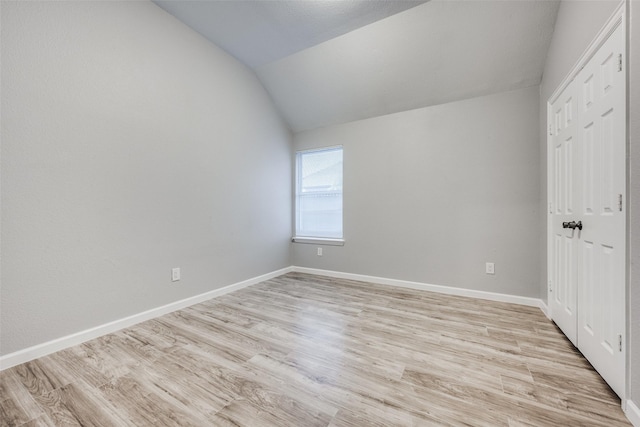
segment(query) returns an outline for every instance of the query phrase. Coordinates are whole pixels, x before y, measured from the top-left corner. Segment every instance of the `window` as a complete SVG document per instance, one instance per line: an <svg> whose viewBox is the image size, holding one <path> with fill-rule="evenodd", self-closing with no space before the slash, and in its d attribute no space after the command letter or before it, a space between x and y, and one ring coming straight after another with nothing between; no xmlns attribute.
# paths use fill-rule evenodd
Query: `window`
<svg viewBox="0 0 640 427"><path fill-rule="evenodd" d="M333 147L324 149L297 152L296 160L296 238L342 239L343 235L342 211L343 197L343 152L342 147Z"/></svg>

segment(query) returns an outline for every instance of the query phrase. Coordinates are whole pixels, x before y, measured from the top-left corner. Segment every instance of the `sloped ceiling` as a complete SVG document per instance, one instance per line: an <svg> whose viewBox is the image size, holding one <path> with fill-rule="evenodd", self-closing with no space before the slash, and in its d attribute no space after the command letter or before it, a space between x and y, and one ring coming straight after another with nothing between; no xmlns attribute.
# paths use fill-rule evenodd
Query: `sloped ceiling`
<svg viewBox="0 0 640 427"><path fill-rule="evenodd" d="M368 4L409 4L404 1L366 1L362 2L346 1L248 1L217 2L234 11L224 19L227 23L223 25L211 20L213 26L220 25L220 35L212 36L199 31L253 68L294 132L469 98L539 84L559 5L558 1L536 0L434 0L400 11L392 7L369 14L367 19L344 19L343 12L356 3ZM184 16L198 15L206 23L204 8L211 7L211 2L158 2L157 3L196 29ZM304 7L307 2L320 10L322 3L329 5L322 13ZM223 44L236 38L238 47ZM264 40L269 40L272 49L264 48ZM300 9L296 13L282 12L296 7ZM276 18L280 13L292 19ZM304 36L301 28L310 29Z"/></svg>
<svg viewBox="0 0 640 427"><path fill-rule="evenodd" d="M428 0L153 0L156 4L167 11L247 65L253 68L269 63L354 30L371 23L426 2Z"/></svg>

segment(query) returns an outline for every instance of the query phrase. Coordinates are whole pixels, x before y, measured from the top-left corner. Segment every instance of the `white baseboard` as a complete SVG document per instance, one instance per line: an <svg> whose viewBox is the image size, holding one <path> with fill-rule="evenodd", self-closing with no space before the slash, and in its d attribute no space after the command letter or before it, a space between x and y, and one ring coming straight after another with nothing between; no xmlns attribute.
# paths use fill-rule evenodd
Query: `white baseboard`
<svg viewBox="0 0 640 427"><path fill-rule="evenodd" d="M175 302L83 331L24 349L0 357L0 371L102 336L195 304L250 286L293 271L303 273L368 282L385 285L415 289L452 295L463 296L488 300L511 303L540 308L548 318L548 310L546 304L540 299L437 285L349 273L303 267L291 266L243 281Z"/></svg>
<svg viewBox="0 0 640 427"><path fill-rule="evenodd" d="M626 416L634 427L640 427L640 410L632 400L626 400L626 404L624 410Z"/></svg>
<svg viewBox="0 0 640 427"><path fill-rule="evenodd" d="M539 301L539 307L541 310L549 320L552 320L551 317L548 307L548 306L541 298Z"/></svg>
<svg viewBox="0 0 640 427"><path fill-rule="evenodd" d="M118 320L83 331L40 344L0 357L0 371L76 345L122 329L199 303L270 279L292 271L292 267L288 267L204 293L149 310Z"/></svg>
<svg viewBox="0 0 640 427"><path fill-rule="evenodd" d="M384 285L402 287L452 295L469 297L494 301L511 303L541 308L545 312L541 305L545 304L539 299L535 298L525 297L482 291L416 282L393 279L357 274L318 269L293 266L292 271L297 272L353 280L368 282Z"/></svg>

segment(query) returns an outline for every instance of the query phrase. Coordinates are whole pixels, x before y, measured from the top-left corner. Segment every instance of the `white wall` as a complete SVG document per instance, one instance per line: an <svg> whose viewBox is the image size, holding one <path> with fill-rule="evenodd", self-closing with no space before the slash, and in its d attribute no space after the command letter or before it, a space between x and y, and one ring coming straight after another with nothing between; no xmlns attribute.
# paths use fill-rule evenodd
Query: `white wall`
<svg viewBox="0 0 640 427"><path fill-rule="evenodd" d="M289 246L291 215L291 139L254 74L151 2L2 2L2 165L1 351L2 355L290 265ZM170 268L181 266L183 281L171 284Z"/></svg>
<svg viewBox="0 0 640 427"><path fill-rule="evenodd" d="M538 241L541 227L539 212L538 87L529 88L420 109L299 133L294 136L295 149L301 149L342 144L344 148L344 225L346 243L343 247L325 246L323 257L316 256L316 245L292 244L292 259L294 265L531 297L537 297L539 261ZM496 276L485 275L486 261L496 262Z"/></svg>

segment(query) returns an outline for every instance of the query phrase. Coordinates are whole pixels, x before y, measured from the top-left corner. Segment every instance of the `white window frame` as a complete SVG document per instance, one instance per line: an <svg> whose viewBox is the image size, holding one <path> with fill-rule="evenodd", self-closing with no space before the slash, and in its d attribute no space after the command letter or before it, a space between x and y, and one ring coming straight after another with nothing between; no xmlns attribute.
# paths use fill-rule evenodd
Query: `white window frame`
<svg viewBox="0 0 640 427"><path fill-rule="evenodd" d="M336 150L341 149L344 161L344 150L342 145L336 145L338 146L333 146L296 151L295 170L295 192L294 196L295 200L294 207L294 236L291 240L296 243L319 244L336 246L340 246L344 245L344 204L342 207L342 237L337 238L314 236L298 236L297 233L300 218L299 213L299 206L300 200L299 196L301 188L301 176L300 176L302 156L305 154ZM344 187L341 195L344 203ZM344 166L343 168L343 179L344 177Z"/></svg>

